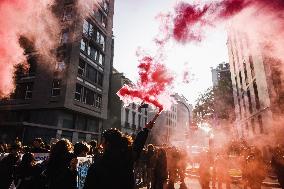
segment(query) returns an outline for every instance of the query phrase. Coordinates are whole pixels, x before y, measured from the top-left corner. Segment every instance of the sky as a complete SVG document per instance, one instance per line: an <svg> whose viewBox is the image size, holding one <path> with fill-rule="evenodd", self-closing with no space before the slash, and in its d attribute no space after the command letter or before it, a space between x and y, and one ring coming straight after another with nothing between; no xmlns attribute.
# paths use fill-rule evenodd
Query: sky
<svg viewBox="0 0 284 189"><path fill-rule="evenodd" d="M137 0L115 0L114 23L114 37L115 41L114 50L114 67L135 83L138 78L138 59L136 55L137 48L141 48L146 51L155 54L156 50L153 40L159 31L159 22L155 17L160 13L172 12L177 1L178 0L145 0L141 1ZM175 88L176 92L185 96L193 106L199 94L205 91L208 87L212 86L211 67L216 67L219 63L228 62L228 52L226 44L227 37L225 27L223 26L209 28L206 32L204 40L200 43L194 43L183 45L172 41L165 51L166 59L165 63L168 68L178 75L181 75L184 69L187 69L190 73L190 82L187 84L178 84Z"/></svg>

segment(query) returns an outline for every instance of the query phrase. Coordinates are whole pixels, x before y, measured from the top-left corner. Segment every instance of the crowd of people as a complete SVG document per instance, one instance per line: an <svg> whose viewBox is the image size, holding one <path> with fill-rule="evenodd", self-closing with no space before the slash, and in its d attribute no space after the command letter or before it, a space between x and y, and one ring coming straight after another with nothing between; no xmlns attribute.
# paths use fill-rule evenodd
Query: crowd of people
<svg viewBox="0 0 284 189"><path fill-rule="evenodd" d="M134 172L134 164L138 159L143 149L150 129L153 127L155 118L147 124L143 130L139 132L134 140L129 136L123 135L118 129L109 129L102 134L102 140L99 147L94 140L89 144L83 142L77 143L73 146L71 142L66 139L62 139L51 145L42 146L42 140L38 138L33 141L33 147L22 147L21 142L17 141L11 145L1 145L1 153L9 153L0 161L0 189L7 189L13 188L22 189L77 189L77 171L78 157L85 157L89 154L93 158L93 163L89 168L84 183L84 189L132 189L135 187ZM49 153L48 159L43 162L36 164L34 153Z"/></svg>
<svg viewBox="0 0 284 189"><path fill-rule="evenodd" d="M77 166L79 157L91 157L93 163L89 168L84 181L84 189L138 189L144 187L148 189L174 189L174 184L178 182L180 183L179 189L183 189L187 188L185 181L186 177L193 162L197 161L199 165L197 175L202 189L216 188L221 189L224 184L226 189L230 189L233 180L233 176L230 172L232 161L231 156L237 157L233 161L238 164L242 174L241 175L240 184L243 188L260 189L263 181L270 171L273 169L282 188L284 188L284 148L280 146L270 149L271 153L271 158L269 163L265 161L260 150L256 147L243 144L233 149L226 148L218 150L211 150L200 153L197 159L192 159L185 150L174 147L170 147L165 145L157 146L150 144L146 146L145 144L149 130L146 128L139 132L135 139L122 133L116 129L109 129L102 134L102 140L99 146L96 141L90 141L89 143L79 142L73 145L68 139L62 139L53 144L49 145L44 144L41 138L34 139L31 146L22 146L20 141L16 140L13 145L0 144L0 153L9 153L0 162L0 188L7 189L15 188L20 189L78 189L78 178ZM39 163L35 161L35 153L49 153L48 159Z"/></svg>

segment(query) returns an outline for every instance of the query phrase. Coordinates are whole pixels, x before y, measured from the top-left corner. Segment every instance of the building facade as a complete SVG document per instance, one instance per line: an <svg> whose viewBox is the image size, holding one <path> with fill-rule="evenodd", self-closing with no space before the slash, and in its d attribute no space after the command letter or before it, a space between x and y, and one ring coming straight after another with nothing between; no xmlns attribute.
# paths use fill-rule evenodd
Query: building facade
<svg viewBox="0 0 284 189"><path fill-rule="evenodd" d="M33 137L41 137L47 142L52 138L67 138L74 142L84 140L99 139L103 126L103 120L107 119L107 112L110 72L112 67L113 55L113 29L114 0L104 1L97 3L94 2L95 8L85 17L80 16L76 8L77 0L66 0L64 1L58 1L53 11L60 23L61 33L58 41L59 45L54 51L56 62L55 64L43 63L44 57L31 48L33 44L23 37L23 48L25 49L30 67L28 72L23 73L18 69L15 77L16 89L9 99L2 100L0 106L1 115L0 132L1 133L0 140L8 142L17 137L21 139L25 142L29 142Z"/></svg>
<svg viewBox="0 0 284 189"><path fill-rule="evenodd" d="M185 97L176 93L176 94L172 95L175 101L172 105L170 109L162 112L158 118L154 127L151 133L150 139L152 139L150 142L158 144L184 145L188 138L190 130L190 124L192 121L192 105L190 105ZM154 111L150 111L150 115L149 120L157 113Z"/></svg>
<svg viewBox="0 0 284 189"><path fill-rule="evenodd" d="M233 91L236 117L235 126L236 135L240 138L244 138L248 140L257 143L257 141L265 138L266 137L275 137L280 130L275 130L275 122L283 112L282 101L283 91L282 82L283 84L282 74L280 69L280 62L275 59L264 54L264 52L260 45L255 42L250 41L246 35L232 28L228 33L228 44L230 68L233 87Z"/></svg>
<svg viewBox="0 0 284 189"><path fill-rule="evenodd" d="M230 67L229 63L226 63L224 62L220 64L215 68L211 68L212 78L212 80L213 86L217 86L220 80L223 80L229 78L229 79L231 78L230 73Z"/></svg>
<svg viewBox="0 0 284 189"><path fill-rule="evenodd" d="M127 78L121 73L114 69L113 69L111 77L109 97L109 107L108 109L109 119L106 120L104 125L104 129L111 128L117 128L123 132L124 133L126 133L130 135L136 135L138 131L140 131L145 125L148 121L148 109L150 108L139 108L139 105L132 103L128 105L126 105L121 101L119 97L116 93L118 92L120 88L124 86L125 84L130 85L132 84L132 81Z"/></svg>

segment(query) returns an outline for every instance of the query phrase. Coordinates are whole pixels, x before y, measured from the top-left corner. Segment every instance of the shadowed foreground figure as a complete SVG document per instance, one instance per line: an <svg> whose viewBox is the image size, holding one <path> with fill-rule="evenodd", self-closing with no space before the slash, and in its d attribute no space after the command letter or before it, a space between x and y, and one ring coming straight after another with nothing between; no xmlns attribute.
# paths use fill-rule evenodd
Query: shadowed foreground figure
<svg viewBox="0 0 284 189"><path fill-rule="evenodd" d="M133 144L116 129L110 129L104 132L102 136L102 144L104 148L104 152L102 156L94 160L94 164L89 168L85 182L84 189L134 189L135 186L133 168L134 170L134 162L138 159L141 152L148 136L149 130L153 127L155 119L158 117L158 113L155 118L147 124L143 130L138 133L136 138Z"/></svg>

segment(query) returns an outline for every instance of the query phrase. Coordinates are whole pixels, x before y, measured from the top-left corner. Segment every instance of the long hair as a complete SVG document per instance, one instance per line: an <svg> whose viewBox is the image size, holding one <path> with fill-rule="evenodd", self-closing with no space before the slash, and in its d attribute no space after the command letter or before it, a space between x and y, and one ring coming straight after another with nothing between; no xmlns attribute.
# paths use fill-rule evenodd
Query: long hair
<svg viewBox="0 0 284 189"><path fill-rule="evenodd" d="M48 160L47 169L48 173L50 173L61 167L67 167L69 166L69 162L71 159L71 155L70 151L72 150L72 145L69 140L65 139L61 139L52 147L49 159Z"/></svg>

